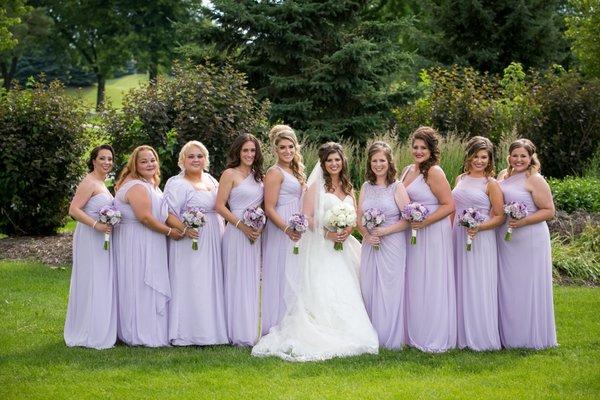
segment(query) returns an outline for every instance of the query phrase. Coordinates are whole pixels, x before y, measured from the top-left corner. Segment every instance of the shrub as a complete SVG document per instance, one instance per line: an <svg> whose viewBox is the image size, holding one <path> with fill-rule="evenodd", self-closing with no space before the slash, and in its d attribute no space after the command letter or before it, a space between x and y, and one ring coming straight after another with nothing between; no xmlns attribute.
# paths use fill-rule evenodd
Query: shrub
<svg viewBox="0 0 600 400"><path fill-rule="evenodd" d="M562 177L569 175L580 175L588 162L593 156L600 142L600 81L595 80L585 81L576 73L569 73L559 74L549 73L544 76L544 81L534 95L535 101L540 107L540 117L520 127L520 135L531 139L537 145L542 165L542 171L549 176Z"/></svg>
<svg viewBox="0 0 600 400"><path fill-rule="evenodd" d="M0 98L0 181L0 231L9 235L42 234L54 233L64 222L71 196L83 170L82 156L85 149L84 128L85 112L77 102L66 94L61 84L55 82L48 85L37 83L29 90L12 90Z"/></svg>
<svg viewBox="0 0 600 400"><path fill-rule="evenodd" d="M161 169L164 177L168 177L178 173L177 156L182 145L189 140L199 140L208 148L211 158L211 172L218 175L224 167L229 146L239 133L259 133L266 120L269 103L257 103L254 98L254 93L247 88L244 75L229 66L219 68L213 65L183 66L176 65L173 70L173 76L167 79L159 78L155 85L149 84L145 87L131 90L124 98L122 113L109 109L104 116L105 128L112 136L118 162L117 169L122 168L129 153L138 145L147 144L155 147L161 158Z"/></svg>
<svg viewBox="0 0 600 400"><path fill-rule="evenodd" d="M566 239L555 236L552 239L552 251L553 265L556 271L573 279L582 280L596 284L600 283L600 226L596 226L588 225L579 236L575 237L570 241Z"/></svg>
<svg viewBox="0 0 600 400"><path fill-rule="evenodd" d="M562 179L548 179L551 188L556 208L567 212L572 212L578 210L585 210L591 212L600 212L600 179L596 178L569 177Z"/></svg>

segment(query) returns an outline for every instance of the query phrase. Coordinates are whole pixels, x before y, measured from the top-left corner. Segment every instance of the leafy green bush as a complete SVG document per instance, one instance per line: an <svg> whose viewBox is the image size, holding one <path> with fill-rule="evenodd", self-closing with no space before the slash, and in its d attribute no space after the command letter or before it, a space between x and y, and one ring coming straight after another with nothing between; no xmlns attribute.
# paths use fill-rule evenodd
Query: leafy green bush
<svg viewBox="0 0 600 400"><path fill-rule="evenodd" d="M13 90L0 97L0 180L0 231L9 235L42 234L53 233L64 224L71 195L83 171L82 156L85 150L84 124L85 120L85 112L77 102L66 94L60 83L45 84L39 83L26 90Z"/></svg>
<svg viewBox="0 0 600 400"><path fill-rule="evenodd" d="M181 66L175 65L173 72L173 76L167 79L159 79L156 84L130 91L124 98L122 113L111 109L104 114L104 127L112 136L118 162L117 169L121 168L132 149L142 144L147 144L155 147L161 158L163 176L168 177L178 173L177 156L182 145L189 140L199 140L208 148L211 158L211 173L220 174L226 162L227 150L235 137L241 133L257 133L266 119L269 103L256 103L253 92L247 88L244 75L228 66L220 68L211 65Z"/></svg>
<svg viewBox="0 0 600 400"><path fill-rule="evenodd" d="M563 274L573 279L582 280L596 284L600 283L600 226L587 225L581 235L577 236L570 240L556 236L552 237L552 250L553 266L558 273Z"/></svg>
<svg viewBox="0 0 600 400"><path fill-rule="evenodd" d="M556 208L568 212L572 212L576 210L585 210L591 212L600 212L600 179L595 178L571 177L567 177L561 180L559 179L548 179L551 188Z"/></svg>

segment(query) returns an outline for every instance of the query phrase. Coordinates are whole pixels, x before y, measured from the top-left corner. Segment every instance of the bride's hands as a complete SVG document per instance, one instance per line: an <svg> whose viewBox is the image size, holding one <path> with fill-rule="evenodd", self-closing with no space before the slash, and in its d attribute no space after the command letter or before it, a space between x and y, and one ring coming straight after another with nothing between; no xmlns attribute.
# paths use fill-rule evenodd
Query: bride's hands
<svg viewBox="0 0 600 400"><path fill-rule="evenodd" d="M335 242L342 243L346 240L351 233L352 229L353 228L346 228L346 229L338 231L326 231L326 233L325 237L330 240Z"/></svg>

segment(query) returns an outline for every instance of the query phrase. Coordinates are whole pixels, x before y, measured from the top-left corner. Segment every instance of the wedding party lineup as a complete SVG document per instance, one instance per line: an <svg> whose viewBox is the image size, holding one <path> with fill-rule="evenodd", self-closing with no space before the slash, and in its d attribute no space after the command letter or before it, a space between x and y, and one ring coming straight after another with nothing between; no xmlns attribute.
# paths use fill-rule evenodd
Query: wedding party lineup
<svg viewBox="0 0 600 400"><path fill-rule="evenodd" d="M159 155L153 147L139 143L114 181L114 196L106 185L117 155L108 143L94 148L89 156L87 175L80 181L69 207L69 215L78 222L73 237L73 263L64 330L65 344L102 350L117 346L155 347L228 345L251 348L251 357L278 357L286 361L305 362L378 353L381 348L400 351L409 347L433 354L455 349L498 351L511 348L544 349L558 346L553 305L551 240L547 222L556 215L552 193L543 175L535 144L525 138L515 139L507 149L497 149L487 137L473 136L466 143L461 175L449 183L441 166L440 136L434 128L420 125L409 137L411 165L396 165L390 144L379 140L368 142L362 187L353 187L345 148L337 142L325 142L318 149L318 160L311 172L305 170L300 143L292 126L280 124L271 127L267 146L250 133L239 134L228 150L227 165L219 178L208 173L211 157L203 142L191 140L178 149L180 174L161 177ZM496 174L495 159L500 150L507 154L506 168ZM265 153L272 153L273 165L263 163Z"/></svg>

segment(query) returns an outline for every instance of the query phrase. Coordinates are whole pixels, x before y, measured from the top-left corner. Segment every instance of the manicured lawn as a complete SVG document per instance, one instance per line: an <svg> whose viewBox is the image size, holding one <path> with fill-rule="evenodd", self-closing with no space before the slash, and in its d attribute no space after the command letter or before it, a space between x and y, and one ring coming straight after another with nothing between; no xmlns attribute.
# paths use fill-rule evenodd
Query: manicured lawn
<svg viewBox="0 0 600 400"><path fill-rule="evenodd" d="M70 270L50 269L40 264L0 261L0 399L51 398L162 398L192 399L201 398L343 398L375 399L420 398L479 399L600 398L600 288L555 287L556 313L560 348L543 351L504 351L480 354L468 351L454 351L439 355L429 355L414 350L396 351L382 351L379 356L364 356L318 363L294 364L274 359L259 359L251 357L248 349L221 346L205 348L168 348L160 349L130 348L120 345L113 349L102 351L65 347L62 336Z"/></svg>
<svg viewBox="0 0 600 400"><path fill-rule="evenodd" d="M124 93L126 93L129 89L137 87L148 82L148 74L134 74L112 79L108 79L106 83L106 97L113 106L117 108L121 108ZM90 110L94 110L96 105L97 87L96 85L77 89L75 88L68 88L67 91L70 95L81 98L89 108Z"/></svg>

